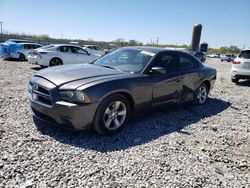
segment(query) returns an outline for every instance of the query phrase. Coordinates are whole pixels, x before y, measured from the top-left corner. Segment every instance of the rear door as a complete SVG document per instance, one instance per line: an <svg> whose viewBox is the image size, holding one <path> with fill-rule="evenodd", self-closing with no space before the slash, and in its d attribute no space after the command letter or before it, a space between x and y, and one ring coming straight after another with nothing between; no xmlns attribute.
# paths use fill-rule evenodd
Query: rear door
<svg viewBox="0 0 250 188"><path fill-rule="evenodd" d="M193 99L193 95L195 90L199 87L203 78L203 74L201 70L201 66L202 66L198 60L190 55L187 54L182 52L178 52L179 56L178 54L179 67L181 75L183 75L183 83L180 98L180 102L183 102L188 101Z"/></svg>

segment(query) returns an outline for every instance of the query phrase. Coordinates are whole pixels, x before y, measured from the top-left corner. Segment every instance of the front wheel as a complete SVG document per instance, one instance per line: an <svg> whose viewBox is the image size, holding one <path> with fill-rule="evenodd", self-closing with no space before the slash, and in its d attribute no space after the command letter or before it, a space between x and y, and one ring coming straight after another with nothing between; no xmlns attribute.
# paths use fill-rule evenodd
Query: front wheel
<svg viewBox="0 0 250 188"><path fill-rule="evenodd" d="M197 105L202 105L207 101L208 95L208 90L207 85L203 83L195 92L194 97L194 103Z"/></svg>
<svg viewBox="0 0 250 188"><path fill-rule="evenodd" d="M108 135L116 133L121 130L129 119L130 117L130 106L128 101L123 95L117 94L115 94L108 97L101 102L99 106L95 115L94 122L94 129L99 133L103 135Z"/></svg>

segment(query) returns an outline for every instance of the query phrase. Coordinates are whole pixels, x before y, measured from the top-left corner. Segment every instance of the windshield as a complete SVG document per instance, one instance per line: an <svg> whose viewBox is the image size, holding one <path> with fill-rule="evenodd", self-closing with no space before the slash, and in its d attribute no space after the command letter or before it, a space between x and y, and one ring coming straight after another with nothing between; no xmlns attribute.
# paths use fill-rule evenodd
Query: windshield
<svg viewBox="0 0 250 188"><path fill-rule="evenodd" d="M135 49L119 49L110 53L95 61L93 64L121 70L126 72L137 73L141 72L143 69L145 67L155 54L151 52L144 51Z"/></svg>

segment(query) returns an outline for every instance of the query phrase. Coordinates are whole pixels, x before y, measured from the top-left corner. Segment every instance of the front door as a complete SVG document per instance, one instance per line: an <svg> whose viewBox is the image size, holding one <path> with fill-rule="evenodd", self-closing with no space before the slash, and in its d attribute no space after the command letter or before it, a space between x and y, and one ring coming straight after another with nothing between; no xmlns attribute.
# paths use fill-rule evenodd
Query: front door
<svg viewBox="0 0 250 188"><path fill-rule="evenodd" d="M177 101L181 92L182 86L182 81L183 77L178 71L178 63L176 54L173 52L164 52L156 61L152 66L157 67L164 67L166 70L166 74L162 75L152 75L152 79L154 79L153 94L153 104L152 102L153 107L164 106L166 106L166 104L178 102Z"/></svg>

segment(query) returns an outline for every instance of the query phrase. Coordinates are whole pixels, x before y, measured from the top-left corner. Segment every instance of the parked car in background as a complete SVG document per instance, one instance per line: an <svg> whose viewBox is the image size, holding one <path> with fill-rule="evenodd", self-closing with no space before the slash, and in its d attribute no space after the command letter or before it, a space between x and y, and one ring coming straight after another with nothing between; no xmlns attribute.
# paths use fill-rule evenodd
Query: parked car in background
<svg viewBox="0 0 250 188"><path fill-rule="evenodd" d="M205 62L206 61L206 57L205 53L201 52L194 51L189 53L191 54L201 61L201 62Z"/></svg>
<svg viewBox="0 0 250 188"><path fill-rule="evenodd" d="M207 54L206 57L211 58L220 58L220 54Z"/></svg>
<svg viewBox="0 0 250 188"><path fill-rule="evenodd" d="M236 58L234 59L231 70L231 78L232 82L236 83L241 79L250 79L250 49L244 49L246 50L242 50Z"/></svg>
<svg viewBox="0 0 250 188"><path fill-rule="evenodd" d="M53 66L66 64L85 63L90 63L100 57L90 53L81 47L77 45L65 44L55 44L53 45L48 45L39 49L36 50L28 56L28 60L30 63L39 65L44 66Z"/></svg>
<svg viewBox="0 0 250 188"><path fill-rule="evenodd" d="M105 54L104 50L100 47L95 45L84 45L83 48L92 54L97 56L101 56L105 55Z"/></svg>
<svg viewBox="0 0 250 188"><path fill-rule="evenodd" d="M229 62L234 60L236 57L235 55L231 54L225 54L227 55L222 54L220 58L222 63L224 61L225 61Z"/></svg>
<svg viewBox="0 0 250 188"><path fill-rule="evenodd" d="M18 59L22 61L27 60L28 54L33 51L33 50L38 48L42 46L41 44L35 43L18 43L10 41L7 41L1 45L1 51L3 51L5 52L1 54L2 58L9 59L13 58L14 59Z"/></svg>
<svg viewBox="0 0 250 188"><path fill-rule="evenodd" d="M202 105L208 100L208 94L213 87L216 79L216 69L204 65L197 59L185 52L149 47L125 47L116 50L98 59L94 62L89 64L74 65L45 69L36 73L29 83L29 101L34 115L38 118L66 128L78 130L88 128L93 126L95 130L101 134L112 134L121 130L132 116L136 117L143 116L150 111L167 107L172 104L179 104L192 101L197 105Z"/></svg>
<svg viewBox="0 0 250 188"><path fill-rule="evenodd" d="M27 60L28 55L36 49L42 47L42 45L37 43L19 43L20 47L21 48L17 51L16 58L17 58L22 61Z"/></svg>

